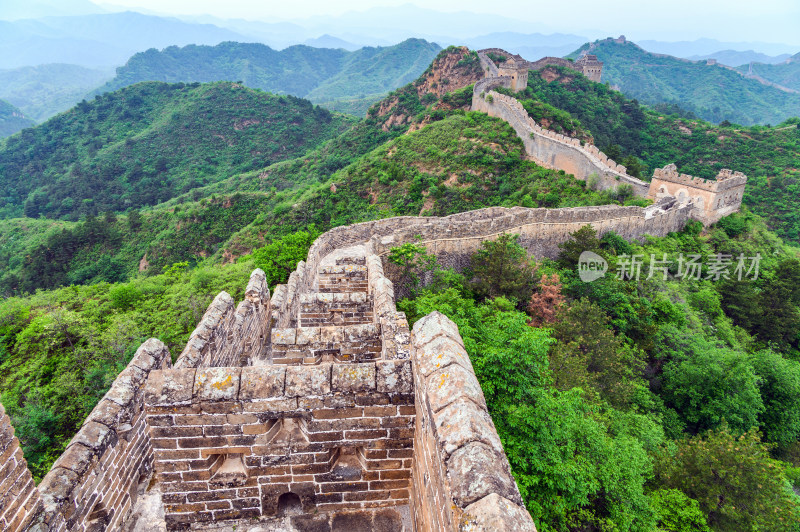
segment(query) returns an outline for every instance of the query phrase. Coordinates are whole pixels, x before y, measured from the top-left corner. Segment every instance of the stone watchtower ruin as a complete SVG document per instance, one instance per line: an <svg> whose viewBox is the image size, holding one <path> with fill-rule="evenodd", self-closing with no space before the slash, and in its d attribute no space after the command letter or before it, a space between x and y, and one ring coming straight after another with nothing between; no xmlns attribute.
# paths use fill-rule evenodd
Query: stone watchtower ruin
<svg viewBox="0 0 800 532"><path fill-rule="evenodd" d="M529 70L527 61L516 60L515 58L510 57L498 66L498 75L511 78L510 87L513 91L518 92L523 90L527 87L528 81L528 74Z"/></svg>
<svg viewBox="0 0 800 532"><path fill-rule="evenodd" d="M715 180L707 180L684 174L680 174L674 164L670 164L661 169L656 169L650 185L648 197L655 200L667 197L675 197L680 204L691 205L692 211L691 216L707 225L714 223L723 217L740 209L747 179L744 173L723 169L719 172Z"/></svg>
<svg viewBox="0 0 800 532"><path fill-rule="evenodd" d="M575 65L579 68L583 75L592 81L597 82L601 82L603 62L599 61L596 55L586 54L575 61Z"/></svg>

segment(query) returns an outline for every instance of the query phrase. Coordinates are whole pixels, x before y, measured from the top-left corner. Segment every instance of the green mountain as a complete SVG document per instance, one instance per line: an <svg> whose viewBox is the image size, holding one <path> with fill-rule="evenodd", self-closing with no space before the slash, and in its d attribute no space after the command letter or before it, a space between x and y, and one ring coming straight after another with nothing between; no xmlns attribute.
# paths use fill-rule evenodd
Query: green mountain
<svg viewBox="0 0 800 532"><path fill-rule="evenodd" d="M796 91L800 91L800 52L783 62L775 64L767 64L755 62L750 64L738 66L737 70L744 74L752 74L760 77L768 81Z"/></svg>
<svg viewBox="0 0 800 532"><path fill-rule="evenodd" d="M7 137L25 128L35 125L35 122L24 115L22 111L4 100L0 100L0 139Z"/></svg>
<svg viewBox="0 0 800 532"><path fill-rule="evenodd" d="M353 119L313 106L310 102L290 96L277 96L230 83L194 84L147 82L100 96L21 134L0 143L0 216L5 218L23 215L76 219L83 215L108 211L121 211L165 201L181 193L247 170L264 167L276 161L294 158L351 126Z"/></svg>
<svg viewBox="0 0 800 532"><path fill-rule="evenodd" d="M648 52L631 42L619 42L614 39L606 39L584 45L570 56L575 57L584 51L594 54L604 63L602 79L628 96L649 104L675 104L694 113L705 120L717 123L725 121L746 125L763 124L776 124L800 115L800 94L788 93L754 80L745 78L733 69L719 65L711 65Z"/></svg>
<svg viewBox="0 0 800 532"><path fill-rule="evenodd" d="M42 121L70 108L83 99L87 93L113 76L113 69L92 69L76 65L64 64L46 64L37 66L29 66L6 70L0 70L0 97L18 107L29 117L38 121Z"/></svg>
<svg viewBox="0 0 800 532"><path fill-rule="evenodd" d="M298 44L277 52L267 45L226 42L213 46L172 46L160 51L153 49L133 55L124 66L117 69L116 77L95 91L96 95L143 81L185 82L238 81L249 87L307 98L316 103L325 102L347 111L358 112L365 110L365 104L353 106L337 101L366 100L372 104L382 95L415 79L429 64L441 48L437 45L420 39L409 39L396 45L387 47L366 47L352 52L341 49L314 48Z"/></svg>

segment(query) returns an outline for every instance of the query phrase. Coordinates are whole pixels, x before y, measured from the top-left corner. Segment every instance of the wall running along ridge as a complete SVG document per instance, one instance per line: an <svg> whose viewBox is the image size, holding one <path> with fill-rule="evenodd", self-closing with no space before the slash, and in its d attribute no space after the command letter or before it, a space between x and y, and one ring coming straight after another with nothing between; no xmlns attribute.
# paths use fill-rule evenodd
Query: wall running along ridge
<svg viewBox="0 0 800 532"><path fill-rule="evenodd" d="M656 170L650 184L628 175L624 166L618 164L591 144L581 144L580 140L559 134L539 126L516 99L493 90L498 87L521 91L520 80L527 77L516 71L524 65L531 69L539 69L550 64L581 70L590 79L598 82L602 65L594 56L585 56L574 64L559 58L543 58L533 64L500 49L488 49L477 52L486 76L474 85L471 109L500 118L509 123L522 141L526 152L537 164L555 170L561 170L585 181L595 179L600 189L613 189L622 184L630 185L635 195L652 199L676 197L680 203L691 206L691 217L708 225L740 209L746 178L744 174L726 169L721 170L716 181L709 181L679 173L673 164ZM506 69L498 68L488 56L488 52L507 56L512 66Z"/></svg>

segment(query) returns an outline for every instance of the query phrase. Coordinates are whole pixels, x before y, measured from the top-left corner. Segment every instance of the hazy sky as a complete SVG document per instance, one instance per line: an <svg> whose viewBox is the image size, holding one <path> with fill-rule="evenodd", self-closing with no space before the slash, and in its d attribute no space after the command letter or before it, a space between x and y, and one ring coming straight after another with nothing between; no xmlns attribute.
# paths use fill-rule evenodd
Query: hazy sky
<svg viewBox="0 0 800 532"><path fill-rule="evenodd" d="M419 6L444 11L462 10L483 13L494 9L496 14L503 14L500 10L514 18L531 21L531 31L555 31L579 33L592 37L622 34L635 39L658 38L664 40L679 40L706 37L729 41L756 41L800 44L800 0L569 0L507 0L503 2L488 2L484 0L432 0L423 2L403 0L306 0L302 1L244 0L105 0L110 4L174 14L210 14L218 17L264 20L303 18L315 15L335 15L348 11L413 3Z"/></svg>

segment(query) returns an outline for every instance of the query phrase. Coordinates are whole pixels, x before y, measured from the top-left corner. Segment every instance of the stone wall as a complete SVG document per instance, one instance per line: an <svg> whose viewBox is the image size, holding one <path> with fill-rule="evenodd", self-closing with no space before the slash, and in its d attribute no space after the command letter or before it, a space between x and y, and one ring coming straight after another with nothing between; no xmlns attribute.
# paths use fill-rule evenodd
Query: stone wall
<svg viewBox="0 0 800 532"><path fill-rule="evenodd" d="M19 441L14 435L14 430L10 419L6 414L2 404L0 404L0 530L11 532L17 532L26 529L34 515L41 510L42 506L39 492L36 488L31 474L27 467L27 463L23 456Z"/></svg>
<svg viewBox="0 0 800 532"><path fill-rule="evenodd" d="M245 294L245 298L234 310L234 299L226 292L220 292L209 306L200 322L191 335L189 341L175 363L175 367L224 366L247 364L251 360L263 358L269 339L270 294L263 271L257 268L251 275Z"/></svg>
<svg viewBox="0 0 800 532"><path fill-rule="evenodd" d="M488 84L480 87L476 84L473 93L472 110L483 112L502 119L510 124L522 141L526 152L532 159L542 166L572 174L577 178L584 181L596 176L598 186L602 189L613 189L624 183L631 186L636 196L647 197L650 185L625 173L627 169L610 159L593 145L581 145L580 140L559 134L541 127L530 117L522 105L514 98L486 89Z"/></svg>
<svg viewBox="0 0 800 532"><path fill-rule="evenodd" d="M324 364L305 366L280 366L189 368L153 372L147 387L147 421L155 454L155 467L165 503L167 529L174 530L188 529L193 523L278 515L281 501L291 494L298 497L304 512L308 513L408 504L415 414L410 360L350 364Z"/></svg>
<svg viewBox="0 0 800 532"><path fill-rule="evenodd" d="M144 387L150 372L171 366L169 351L163 343L151 338L140 346L131 362L117 378L110 389L89 415L80 429L38 487L44 507L36 516L32 530L45 531L73 531L118 530L134 504L139 483L145 479L152 467L153 455L144 417Z"/></svg>
<svg viewBox="0 0 800 532"><path fill-rule="evenodd" d="M442 314L435 312L418 321L413 328L414 358L413 370L417 424L414 439L413 486L413 514L416 530L420 532L434 532L467 530L536 531L534 523L524 506L501 443L487 409L484 396L476 377L456 325Z"/></svg>
<svg viewBox="0 0 800 532"><path fill-rule="evenodd" d="M726 169L722 169L713 181L678 173L676 165L668 165L663 168L655 170L649 193L649 198L656 199L667 197L675 197L679 203L692 204L692 218L697 219L708 225L714 223L723 217L740 209L747 178L744 174Z"/></svg>

